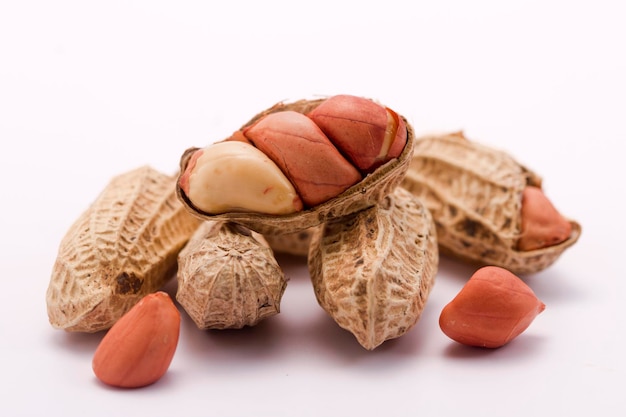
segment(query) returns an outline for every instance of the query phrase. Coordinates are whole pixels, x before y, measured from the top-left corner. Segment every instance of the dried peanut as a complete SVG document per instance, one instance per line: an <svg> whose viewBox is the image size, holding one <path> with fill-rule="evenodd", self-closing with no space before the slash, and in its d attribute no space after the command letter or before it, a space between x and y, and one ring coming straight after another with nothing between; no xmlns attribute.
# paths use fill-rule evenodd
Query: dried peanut
<svg viewBox="0 0 626 417"><path fill-rule="evenodd" d="M524 251L536 250L559 244L567 240L571 234L572 230L572 226L570 222L560 214L550 201L546 197L541 188L533 186L528 186L523 189L521 211L521 230L517 245L519 250Z"/></svg>
<svg viewBox="0 0 626 417"><path fill-rule="evenodd" d="M338 149L349 158L352 163L362 172L367 173L371 172L379 166L390 160L398 157L406 145L406 128L403 120L392 110L368 99L349 95L337 95L329 98L312 111L308 115L321 129Z"/></svg>
<svg viewBox="0 0 626 417"><path fill-rule="evenodd" d="M271 250L262 236L243 227L232 223L207 221L199 228L179 255L179 263L177 300L200 329L214 329L237 328L255 325L262 320L279 313L281 299L286 286L286 279Z"/></svg>
<svg viewBox="0 0 626 417"><path fill-rule="evenodd" d="M531 289L519 278L508 270L493 266L485 266L476 271L453 300L444 307L440 315L439 322L440 327L447 336L460 343L468 345L490 348L501 347L512 340L525 331L535 318L539 314L545 309L544 303L539 300Z"/></svg>
<svg viewBox="0 0 626 417"><path fill-rule="evenodd" d="M207 213L216 214L233 211L260 212L270 214L286 214L301 210L302 202L291 182L285 176L276 164L262 152L253 146L239 141L227 141L213 144L193 152L185 171L181 175L178 183L191 204L197 209Z"/></svg>
<svg viewBox="0 0 626 417"><path fill-rule="evenodd" d="M137 388L152 384L158 380L167 372L176 350L179 337L181 317L178 311L167 292L156 292L145 296L117 321L106 334L99 345L93 357L92 368L97 378L109 385L126 388Z"/></svg>
<svg viewBox="0 0 626 417"><path fill-rule="evenodd" d="M362 346L369 350L374 349L386 340L400 337L416 324L421 314L433 284L438 264L438 253L435 230L430 214L420 201L405 190L397 188L394 193L386 197L380 204L342 218L330 220L317 229L312 238L308 262L316 297L322 308L343 328L351 332Z"/></svg>
<svg viewBox="0 0 626 417"><path fill-rule="evenodd" d="M315 123L308 117L300 113L288 110L283 112L271 113L243 131L244 135L259 149L275 162L294 185L299 195L306 206L313 207L337 196L348 188L361 180L361 175L357 169L341 155L337 149Z"/></svg>
<svg viewBox="0 0 626 417"><path fill-rule="evenodd" d="M176 178L159 172L146 166L115 176L93 203L72 225L61 242L46 295L47 310L50 322L53 327L71 331L94 332L110 328L117 320L144 296L159 289L175 275L177 254L199 225L199 221L185 210L176 197L175 188Z"/></svg>
<svg viewBox="0 0 626 417"><path fill-rule="evenodd" d="M399 155L380 166L338 195L312 207L306 207L302 210L285 214L271 214L255 212L241 212L233 211L217 214L212 214L197 209L190 201L185 191L181 186L181 177L177 185L177 193L179 198L190 212L203 220L220 221L227 221L241 224L259 233L266 235L298 232L318 225L329 219L341 217L375 205L394 190L400 183L408 168L413 149L413 129L402 116L399 116L399 124L406 132L406 143ZM293 111L304 114L308 114L327 99L301 100L289 103L279 103L253 117L250 121L243 125L239 130L244 131L270 114L288 111ZM191 161L191 157L197 148L192 148L183 153L180 162L181 173L185 173ZM225 142L241 142L241 136L237 132ZM313 177L311 181L317 181Z"/></svg>
<svg viewBox="0 0 626 417"><path fill-rule="evenodd" d="M533 273L546 268L556 261L561 254L578 240L581 232L581 226L573 220L567 220L571 230L566 239L550 246L533 250L520 250L518 243L524 234L522 222L524 216L522 197L528 185L541 188L541 179L506 153L466 139L462 133L425 136L415 141L414 154L408 171L401 185L420 198L432 213L437 229L438 240L441 252L481 265L497 265L518 274ZM556 227L562 229L562 221L558 219Z"/></svg>

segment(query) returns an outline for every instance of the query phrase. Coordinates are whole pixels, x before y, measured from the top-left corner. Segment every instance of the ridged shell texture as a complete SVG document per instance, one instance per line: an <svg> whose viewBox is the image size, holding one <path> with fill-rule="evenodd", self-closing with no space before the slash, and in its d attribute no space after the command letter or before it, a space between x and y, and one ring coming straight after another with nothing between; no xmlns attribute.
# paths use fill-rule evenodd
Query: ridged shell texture
<svg viewBox="0 0 626 417"><path fill-rule="evenodd" d="M199 225L199 221L189 214L178 200L175 193L175 177L162 174L147 165L115 177L111 181L93 203L74 223L61 241L46 296L48 316L52 326L70 331L94 332L110 328L117 320L145 295L161 288L174 275L178 253Z"/></svg>

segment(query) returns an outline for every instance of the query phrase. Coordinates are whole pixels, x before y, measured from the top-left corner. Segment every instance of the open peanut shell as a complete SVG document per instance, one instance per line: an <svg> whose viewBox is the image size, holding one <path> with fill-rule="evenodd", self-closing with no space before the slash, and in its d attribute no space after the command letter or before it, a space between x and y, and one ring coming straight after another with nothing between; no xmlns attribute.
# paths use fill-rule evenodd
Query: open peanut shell
<svg viewBox="0 0 626 417"><path fill-rule="evenodd" d="M414 132L412 127L404 117L400 116L404 120L407 130L407 139L405 147L400 156L379 167L373 172L337 196L319 205L286 215L272 215L248 212L231 212L219 214L210 214L197 209L189 200L177 182L176 190L178 197L185 207L194 215L204 220L222 220L241 224L256 232L267 235L298 232L319 225L329 219L345 216L376 204L393 191L401 182L408 169L413 152L414 140ZM271 113L288 110L295 111L305 114L311 111L326 99L320 99L310 100L304 99L292 102L281 102L258 114L245 124L242 129L252 124L264 116ZM189 148L182 154L180 162L180 173L184 172L191 156L199 148Z"/></svg>
<svg viewBox="0 0 626 417"><path fill-rule="evenodd" d="M542 180L538 175L519 163L506 153L469 140L460 132L448 134L423 136L415 141L414 154L408 171L402 182L402 187L410 191L421 199L432 213L436 225L440 252L476 264L501 266L517 274L535 273L553 264L565 250L573 245L581 236L581 225L570 219L572 230L568 239L556 245L529 251L522 251L515 249L520 236L522 191L528 184L541 188Z"/></svg>

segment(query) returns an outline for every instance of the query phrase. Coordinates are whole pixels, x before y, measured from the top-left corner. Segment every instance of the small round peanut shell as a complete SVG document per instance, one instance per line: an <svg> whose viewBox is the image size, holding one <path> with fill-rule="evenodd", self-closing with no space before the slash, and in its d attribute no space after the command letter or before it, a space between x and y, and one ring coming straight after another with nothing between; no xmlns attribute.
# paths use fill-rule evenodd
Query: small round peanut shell
<svg viewBox="0 0 626 417"><path fill-rule="evenodd" d="M287 280L265 239L260 235L238 225L224 222L212 222L206 221L200 226L178 256L177 290L176 298L195 323L199 329L237 329L247 326L254 326L263 320L279 313L281 300L287 284Z"/></svg>
<svg viewBox="0 0 626 417"><path fill-rule="evenodd" d="M280 233L295 233L323 223L329 219L341 217L375 205L392 192L401 182L408 169L413 152L414 140L414 131L409 122L403 117L407 130L407 141L404 149L398 158L394 159L379 167L356 184L337 196L317 206L293 213L282 215L272 215L248 212L232 212L220 214L211 214L202 211L193 206L177 182L176 190L177 196L190 213L204 220L222 220L241 224L252 230L265 235ZM305 99L292 102L280 102L256 115L241 128L243 129L268 114L281 111L291 110L306 114L322 103L324 99L309 100ZM184 173L191 156L198 148L193 147L186 150L180 158L180 173Z"/></svg>

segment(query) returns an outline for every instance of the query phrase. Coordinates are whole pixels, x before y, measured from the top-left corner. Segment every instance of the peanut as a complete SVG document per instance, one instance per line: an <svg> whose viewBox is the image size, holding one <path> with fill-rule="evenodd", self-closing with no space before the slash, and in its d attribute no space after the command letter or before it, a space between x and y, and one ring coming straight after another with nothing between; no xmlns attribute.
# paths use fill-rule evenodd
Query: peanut
<svg viewBox="0 0 626 417"><path fill-rule="evenodd" d="M450 338L462 344L490 348L497 348L506 344L524 332L533 321L537 315L544 311L546 305L539 300L531 289L518 277L506 269L493 266L485 266L476 271L453 300L444 307L440 315L439 324L442 331Z"/></svg>
<svg viewBox="0 0 626 417"><path fill-rule="evenodd" d="M268 115L243 131L244 135L258 148L277 164L285 175L291 180L305 205L309 207L315 206L337 196L348 188L361 180L361 174L339 152L327 137L313 121L303 114L293 111L283 111Z"/></svg>
<svg viewBox="0 0 626 417"><path fill-rule="evenodd" d="M315 122L341 152L346 155L361 172L368 173L392 159L397 158L405 147L407 134L404 122L393 110L382 106L369 99L347 95L337 95L330 98L307 115Z"/></svg>
<svg viewBox="0 0 626 417"><path fill-rule="evenodd" d="M152 384L157 381L167 372L176 350L179 337L181 317L178 311L168 294L164 292L157 292L145 296L116 322L106 334L95 352L92 363L93 370L97 378L108 385L125 388L137 388Z"/></svg>
<svg viewBox="0 0 626 417"><path fill-rule="evenodd" d="M534 193L524 202L522 196L528 194L527 187L541 188L541 178L512 158L509 154L469 140L460 132L450 134L424 136L415 141L414 152L409 169L401 185L423 200L432 214L437 227L438 240L441 252L480 265L497 265L518 274L534 273L546 268L556 261L561 254L578 240L582 229L577 222L565 219L552 210L549 220L553 229L548 239L541 237L549 246L527 250L532 247L527 243L540 237L535 234L547 229L539 227L538 219L545 216L541 214L548 205ZM542 201L541 206L535 203Z"/></svg>
<svg viewBox="0 0 626 417"><path fill-rule="evenodd" d="M233 211L248 211L272 214L286 214L301 210L302 202L293 186L278 167L262 152L253 146L239 141L227 141L213 144L194 152L185 170L180 177L179 185L192 205L203 212L215 214Z"/></svg>
<svg viewBox="0 0 626 417"><path fill-rule="evenodd" d="M386 197L380 204L342 218L330 220L315 230L311 240L308 262L310 273L318 303L336 322L339 326L351 332L365 349L372 350L387 340L402 336L416 324L420 317L434 281L438 263L438 254L435 230L430 214L423 204L404 189L397 188L394 193Z"/></svg>
<svg viewBox="0 0 626 417"><path fill-rule="evenodd" d="M205 211L195 206L187 194L192 188L185 185L192 177L188 173L197 162L192 159L198 148L191 148L184 152L180 160L180 174L176 189L178 197L190 213L203 220L235 222L264 235L297 233L319 225L329 219L338 218L376 205L399 185L408 168L413 149L414 137L413 130L403 117L398 115L398 130L403 132L406 137L406 142L400 154L366 175L339 194L321 203L311 206L304 205L301 210L295 209L283 214L274 214L263 212L255 203L247 210L232 210L216 213ZM309 149L318 142L310 142L308 136L313 128L311 124L304 128L297 124L288 123L287 135L283 135L283 129L277 133L277 137L267 141L268 152L278 157L282 152L296 158L296 163L291 162L283 164L299 175L307 171L303 166L310 165L314 167L311 172L319 171L319 163L313 163L289 148L294 144L300 142ZM253 117L237 131L223 142L247 143L252 141L244 136L244 132L250 133L263 126L267 121L262 121L271 114L296 112L304 116L328 99L302 100L289 103L279 103ZM321 172L318 174L311 174L307 181L319 188L325 187L321 179L327 173ZM348 183L342 173L340 179L332 178L332 184ZM287 148L278 150L268 145L279 142ZM297 132L305 131L307 140L298 137ZM275 133L272 126L267 126L262 130ZM283 118L285 114L278 116L284 126L287 122ZM348 169L354 174L356 167ZM212 181L206 178L205 183ZM294 190L298 189L294 183Z"/></svg>
<svg viewBox="0 0 626 417"><path fill-rule="evenodd" d="M521 212L521 233L517 245L519 250L524 251L536 250L556 245L568 239L572 231L572 226L570 222L561 215L539 187L532 186L528 186L523 189Z"/></svg>
<svg viewBox="0 0 626 417"><path fill-rule="evenodd" d="M178 200L175 191L175 177L163 174L149 167L144 166L114 177L88 209L75 221L61 241L46 295L47 310L50 322L53 327L69 331L92 332L108 329L125 313L144 296L159 289L175 275L177 254L200 224L199 220L189 214Z"/></svg>
<svg viewBox="0 0 626 417"><path fill-rule="evenodd" d="M286 286L286 279L267 243L262 236L243 227L232 223L207 221L199 228L179 255L178 288L176 298L195 323L199 329L214 329L241 328L245 326L254 326L264 319L280 313L280 302Z"/></svg>

